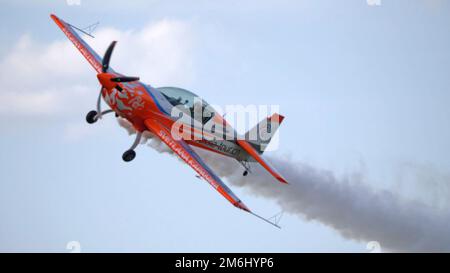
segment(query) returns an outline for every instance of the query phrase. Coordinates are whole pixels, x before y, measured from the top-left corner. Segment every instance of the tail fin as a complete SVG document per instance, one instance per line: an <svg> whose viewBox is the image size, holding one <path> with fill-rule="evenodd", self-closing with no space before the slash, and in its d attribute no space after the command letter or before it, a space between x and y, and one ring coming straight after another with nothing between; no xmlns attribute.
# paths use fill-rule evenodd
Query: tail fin
<svg viewBox="0 0 450 273"><path fill-rule="evenodd" d="M281 124L284 118L285 117L276 113L271 116L261 121L254 127L245 134L245 140L256 149L257 152L261 154L265 151L266 148L269 144L272 138Z"/></svg>
<svg viewBox="0 0 450 273"><path fill-rule="evenodd" d="M78 35L72 26L56 16L52 14L50 16L53 20L68 38L75 46L87 60L94 68L98 72L96 73L101 73L102 69L102 60L100 56Z"/></svg>

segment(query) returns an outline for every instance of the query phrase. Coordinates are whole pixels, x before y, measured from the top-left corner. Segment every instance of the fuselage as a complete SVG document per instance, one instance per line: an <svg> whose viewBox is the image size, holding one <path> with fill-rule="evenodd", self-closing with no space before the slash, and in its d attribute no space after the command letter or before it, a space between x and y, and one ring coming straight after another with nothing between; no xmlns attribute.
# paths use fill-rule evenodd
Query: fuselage
<svg viewBox="0 0 450 273"><path fill-rule="evenodd" d="M103 73L98 76L100 82L104 87L102 91L102 96L104 100L111 108L115 113L131 122L137 131L143 132L146 128L144 124L145 119L156 118L161 119L165 126L171 126L174 121L169 117L171 116L167 114L170 107L169 105L164 105L164 109L161 105L161 98L157 99L155 96L161 97L155 89L139 81L124 83L111 83L108 78L115 76L117 76L111 73ZM122 90L120 91L116 88L116 84L120 86ZM110 76L102 76L105 74Z"/></svg>
<svg viewBox="0 0 450 273"><path fill-rule="evenodd" d="M97 76L103 87L102 96L104 100L110 107L115 112L121 117L127 119L134 127L137 131L142 132L147 129L143 121L149 119L156 119L167 128L172 129L175 122L180 122L179 117L173 114L175 106L172 98L172 102L168 99L167 94L163 94L160 90L165 90L152 87L139 81L123 83L113 83L109 79L118 75L111 73L102 73ZM251 157L238 145L232 140L227 140L220 135L214 137L214 133L206 131L201 126L196 126L189 122L181 121L184 125L184 129L189 128L188 136L183 137L188 144L240 160L249 160ZM214 115L211 120L214 124L226 127L226 121L219 115ZM227 126L226 130L232 130L231 135L235 134L235 130ZM182 89L176 88L183 91L188 92ZM115 87L119 84L119 88Z"/></svg>

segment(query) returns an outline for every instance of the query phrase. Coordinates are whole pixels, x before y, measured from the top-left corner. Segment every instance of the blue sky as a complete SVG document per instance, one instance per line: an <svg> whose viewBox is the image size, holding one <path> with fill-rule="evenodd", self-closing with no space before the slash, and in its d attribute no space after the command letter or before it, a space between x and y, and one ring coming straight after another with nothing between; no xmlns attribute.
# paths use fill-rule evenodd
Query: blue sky
<svg viewBox="0 0 450 273"><path fill-rule="evenodd" d="M368 184L375 189L387 189L404 198L424 201L434 206L447 206L441 193L448 193L450 119L449 96L450 37L448 32L450 7L447 1L381 1L381 6L370 6L363 0L335 1L138 1L131 3L120 1L81 1L81 5L67 5L66 1L2 1L0 35L0 80L4 88L0 92L1 153L0 214L0 251L47 251L66 252L67 241L79 241L83 251L116 251L275 252L344 251L366 252L366 242L344 239L332 229L318 222L287 214L281 222L283 229L278 230L232 207L205 183L196 179L192 170L168 155L162 155L145 146L138 147L137 157L130 165L122 162L121 155L134 140L110 116L95 125L84 124L85 113L94 108L99 88L94 72L48 16L53 13L79 27L101 21L95 39L85 39L102 55L112 38L119 41L111 63L116 70L128 75L136 75L153 86L173 85L192 90L212 104L277 104L286 118L280 129L280 148L271 154L287 155L339 174L362 168L368 173ZM232 188L247 205L264 215L274 214L280 209L275 203L238 188Z"/></svg>

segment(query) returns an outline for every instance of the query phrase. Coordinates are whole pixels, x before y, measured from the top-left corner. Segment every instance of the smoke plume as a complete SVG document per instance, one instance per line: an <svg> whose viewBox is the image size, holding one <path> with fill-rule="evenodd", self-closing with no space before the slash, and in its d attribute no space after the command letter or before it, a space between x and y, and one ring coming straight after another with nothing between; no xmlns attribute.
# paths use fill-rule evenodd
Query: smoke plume
<svg viewBox="0 0 450 273"><path fill-rule="evenodd" d="M396 251L421 252L450 251L450 212L446 209L439 209L418 201L405 200L391 192L384 190L375 191L364 183L364 176L357 173L338 178L330 171L319 169L302 162L297 162L285 157L274 157L267 158L285 177L290 184L286 185L279 183L255 163L252 167L252 173L245 177L242 176L242 168L235 160L217 160L217 155L207 152L196 150L209 166L233 186L243 187L251 193L275 201L285 212L306 220L314 220L332 228L342 236L349 239L366 242L371 241L378 241L384 250ZM148 135L146 141L150 139L149 145L160 152L172 152L158 139ZM119 122L133 134L133 128L125 125L126 121Z"/></svg>

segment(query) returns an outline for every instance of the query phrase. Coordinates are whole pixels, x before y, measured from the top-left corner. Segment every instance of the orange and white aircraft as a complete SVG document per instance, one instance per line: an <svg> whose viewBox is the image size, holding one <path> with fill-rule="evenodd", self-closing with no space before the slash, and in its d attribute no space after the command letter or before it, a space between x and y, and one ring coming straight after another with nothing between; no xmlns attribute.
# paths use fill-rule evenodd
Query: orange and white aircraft
<svg viewBox="0 0 450 273"><path fill-rule="evenodd" d="M52 14L50 16L57 25L81 53L96 71L101 87L97 102L97 109L89 112L86 117L87 123L93 123L100 119L104 114L113 113L128 120L133 126L137 133L134 143L122 156L123 160L127 162L133 160L136 155L134 149L139 145L143 131L148 131L160 139L205 180L231 203L235 206L260 218L279 228L278 224L253 213L226 185L205 163L190 146L194 146L234 158L240 162L245 169L243 176L247 175L249 170L249 162L257 162L269 172L274 178L283 183L288 182L261 156L284 117L278 114L273 115L262 121L243 137L239 137L234 129L204 101L191 92L180 88L168 87L155 88L139 81L139 77L129 77L116 72L109 66L111 55L116 44L115 40L110 44L102 58L79 36L75 30L80 30ZM109 105L110 110L101 111L101 98ZM199 108L202 113L207 112L210 114L197 117L196 113ZM264 134L264 139L260 136Z"/></svg>

